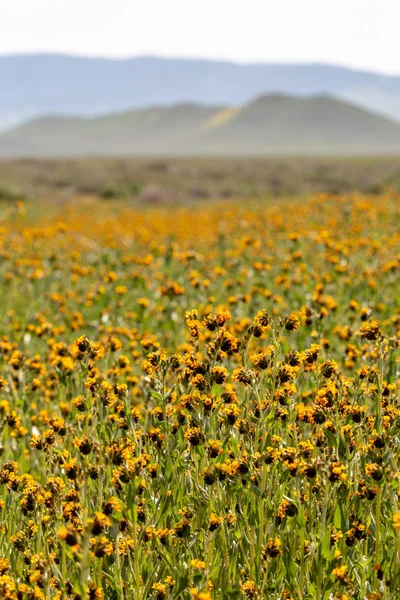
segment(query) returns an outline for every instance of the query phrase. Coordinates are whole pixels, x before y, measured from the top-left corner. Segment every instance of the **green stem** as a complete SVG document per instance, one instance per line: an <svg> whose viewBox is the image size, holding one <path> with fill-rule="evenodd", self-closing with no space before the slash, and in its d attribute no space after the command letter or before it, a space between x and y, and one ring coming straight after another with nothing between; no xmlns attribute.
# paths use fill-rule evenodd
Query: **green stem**
<svg viewBox="0 0 400 600"><path fill-rule="evenodd" d="M321 518L320 536L319 543L318 561L317 572L316 595L316 600L322 600L322 576L323 558L321 552L321 545L325 530L326 520L327 506L330 500L330 496L323 504L323 508Z"/></svg>
<svg viewBox="0 0 400 600"><path fill-rule="evenodd" d="M375 535L375 563L376 565L380 564L380 544L381 522L381 488L379 487L378 489L376 506L375 521L376 534Z"/></svg>

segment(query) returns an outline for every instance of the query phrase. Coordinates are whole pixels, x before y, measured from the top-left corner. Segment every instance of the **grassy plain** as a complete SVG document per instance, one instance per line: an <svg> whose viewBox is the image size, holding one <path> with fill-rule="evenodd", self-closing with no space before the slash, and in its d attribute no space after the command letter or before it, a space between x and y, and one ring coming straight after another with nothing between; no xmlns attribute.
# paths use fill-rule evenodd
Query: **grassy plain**
<svg viewBox="0 0 400 600"><path fill-rule="evenodd" d="M400 190L400 172L398 157L328 158L289 157L285 158L141 158L100 158L73 160L0 160L0 199L9 197L44 198L52 202L65 202L79 195L101 196L106 199L122 198L135 200L142 204L151 202L186 203L190 201L210 199L297 197L322 193L347 194L354 191L379 194L389 187Z"/></svg>

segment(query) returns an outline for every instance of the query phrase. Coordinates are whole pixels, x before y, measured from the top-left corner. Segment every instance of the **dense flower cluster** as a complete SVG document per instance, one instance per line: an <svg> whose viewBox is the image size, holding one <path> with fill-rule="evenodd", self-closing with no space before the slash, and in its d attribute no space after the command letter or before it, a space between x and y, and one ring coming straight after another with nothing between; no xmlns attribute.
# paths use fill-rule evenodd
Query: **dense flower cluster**
<svg viewBox="0 0 400 600"><path fill-rule="evenodd" d="M125 207L68 207L45 218L18 210L4 218L0 231L2 331L0 341L0 597L14 600L49 599L181 599L266 598L278 600L400 598L400 404L399 400L400 292L400 198L389 195L380 198L323 196L303 202L258 203L246 208L231 203L184 209L129 209Z"/></svg>

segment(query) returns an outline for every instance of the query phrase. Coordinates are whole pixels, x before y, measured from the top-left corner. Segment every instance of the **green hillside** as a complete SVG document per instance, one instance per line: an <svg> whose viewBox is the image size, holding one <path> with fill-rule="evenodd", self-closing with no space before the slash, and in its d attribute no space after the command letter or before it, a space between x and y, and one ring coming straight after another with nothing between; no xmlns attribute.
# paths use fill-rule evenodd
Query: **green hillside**
<svg viewBox="0 0 400 600"><path fill-rule="evenodd" d="M377 152L396 152L400 150L400 126L386 118L376 115L352 105L328 97L320 96L309 98L298 98L280 95L269 95L258 98L235 113L219 127L214 127L207 140L208 149L226 153L231 148L239 148L243 152L271 153L300 152L352 153Z"/></svg>
<svg viewBox="0 0 400 600"><path fill-rule="evenodd" d="M142 110L118 113L90 119L53 116L32 121L0 136L0 156L28 156L137 155L223 154L228 155L253 154L369 154L373 153L388 154L400 153L400 124L350 104L326 96L298 97L274 94L263 96L241 107L210 107L193 104L180 104L168 107L158 106Z"/></svg>

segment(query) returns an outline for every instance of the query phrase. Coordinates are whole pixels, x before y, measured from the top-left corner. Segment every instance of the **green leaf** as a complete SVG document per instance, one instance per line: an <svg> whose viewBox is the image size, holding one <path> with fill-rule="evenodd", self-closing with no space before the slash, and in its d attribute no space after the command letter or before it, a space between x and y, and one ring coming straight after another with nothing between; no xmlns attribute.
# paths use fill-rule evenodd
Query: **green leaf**
<svg viewBox="0 0 400 600"><path fill-rule="evenodd" d="M296 564L292 556L290 551L284 551L282 556L283 560L286 570L287 574L291 579L296 577Z"/></svg>
<svg viewBox="0 0 400 600"><path fill-rule="evenodd" d="M297 523L300 528L302 528L306 526L306 521L304 513L304 510L301 509L298 514L297 519Z"/></svg>
<svg viewBox="0 0 400 600"><path fill-rule="evenodd" d="M331 552L329 551L331 550L330 545L330 534L329 530L327 530L322 537L320 549L321 549L321 555L326 561L329 557Z"/></svg>
<svg viewBox="0 0 400 600"><path fill-rule="evenodd" d="M336 506L334 517L334 525L336 528L341 530L342 528L342 513L341 508L339 502Z"/></svg>
<svg viewBox="0 0 400 600"><path fill-rule="evenodd" d="M338 442L337 437L330 431L326 429L324 429L324 434L327 439L330 446L336 448L337 448Z"/></svg>

